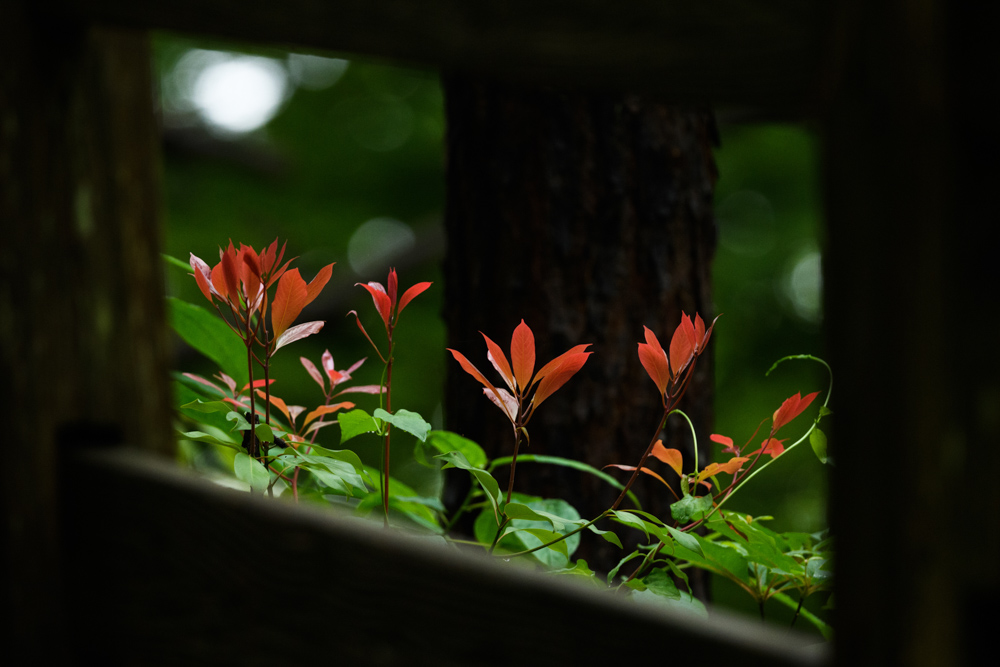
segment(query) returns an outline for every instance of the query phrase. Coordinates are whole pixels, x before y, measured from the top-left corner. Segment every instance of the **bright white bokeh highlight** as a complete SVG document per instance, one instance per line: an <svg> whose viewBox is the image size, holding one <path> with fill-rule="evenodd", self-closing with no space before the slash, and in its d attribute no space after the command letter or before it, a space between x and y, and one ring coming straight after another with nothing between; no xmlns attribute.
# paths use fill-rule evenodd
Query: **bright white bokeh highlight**
<svg viewBox="0 0 1000 667"><path fill-rule="evenodd" d="M796 313L805 320L814 323L819 323L822 319L822 291L823 287L821 255L819 251L813 249L805 252L799 256L792 266L784 282L784 290Z"/></svg>
<svg viewBox="0 0 1000 667"><path fill-rule="evenodd" d="M287 68L293 82L300 87L312 90L320 90L330 87L338 81L347 69L349 61L342 59L325 57L307 54L291 53L287 57Z"/></svg>
<svg viewBox="0 0 1000 667"><path fill-rule="evenodd" d="M190 97L196 109L206 123L218 130L238 134L250 132L263 126L273 118L286 98L289 91L287 72L280 62L270 58L256 56L228 55L206 63L194 80Z"/></svg>
<svg viewBox="0 0 1000 667"><path fill-rule="evenodd" d="M759 192L751 190L741 190L731 194L716 206L716 216L719 228L719 243L737 254L759 257L764 255L773 249L777 242L775 213L769 199Z"/></svg>
<svg viewBox="0 0 1000 667"><path fill-rule="evenodd" d="M415 234L409 225L393 218L380 217L369 220L358 227L349 239L347 251L349 264L355 273L367 280L383 281L384 277L370 277L373 271L384 271L388 269L388 264L412 249L416 242Z"/></svg>

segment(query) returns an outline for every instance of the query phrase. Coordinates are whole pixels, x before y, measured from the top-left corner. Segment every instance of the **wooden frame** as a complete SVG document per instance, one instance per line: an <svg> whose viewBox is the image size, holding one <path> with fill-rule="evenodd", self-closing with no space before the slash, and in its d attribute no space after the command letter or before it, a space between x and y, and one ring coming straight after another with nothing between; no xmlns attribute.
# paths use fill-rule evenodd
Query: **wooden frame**
<svg viewBox="0 0 1000 667"><path fill-rule="evenodd" d="M6 239L0 250L0 371L13 390L2 406L8 446L16 446L20 474L3 475L5 594L13 646L31 647L34 657L86 657L88 650L109 650L121 662L157 662L169 647L188 656L218 657L213 638L177 630L166 645L166 634L142 631L122 603L182 604L156 585L197 574L198 559L163 558L194 546L175 530L165 507L196 500L212 520L253 530L293 530L289 547L345 559L342 544L352 544L384 567L397 567L381 538L308 512L274 520L286 510L235 499L120 452L92 456L79 451L86 443L129 442L155 453L168 447L166 359L157 251L157 161L144 30L170 29L358 53L553 85L639 90L671 100L713 102L822 121L829 235L825 275L828 334L838 386L832 507L838 546L837 665L962 664L988 652L998 583L1000 493L992 479L1000 453L1000 376L992 231L971 226L993 216L995 123L973 122L985 102L979 81L996 81L997 55L983 52L996 10L969 3L822 2L713 0L695 4L661 0L570 2L425 0L293 0L280 5L212 0L159 3L121 0L7 1L0 3L0 217ZM809 664L822 659L786 638L770 649L727 620L716 636L664 614L636 615L618 603L462 559L444 580L515 596L500 607L519 610L522 594L548 609L570 608L622 633L642 627L658 641L606 640L596 631L586 636L611 657L634 650L667 655L680 635L712 640L712 651L769 664ZM400 564L433 582L436 565L422 545L401 546ZM102 629L92 619L133 628L120 644L92 641ZM190 621L183 607L140 610L159 623ZM219 617L231 618L245 597L214 597ZM159 515L167 550L159 550L143 521ZM137 548L155 572L137 569L124 550ZM88 615L95 600L110 596L110 616ZM544 654L546 637L537 637L540 658L558 661L571 653ZM582 617L567 615L566 633L588 627ZM270 626L254 616L245 625L265 636ZM78 482L90 474L109 482L97 489ZM225 547L221 557L239 560L238 541ZM338 601L308 599L320 609L337 608ZM283 563L239 564L251 572ZM249 651L261 644L235 631ZM289 630L281 645L301 647ZM463 616L471 626L496 618ZM405 659L389 647L385 663ZM69 641L51 641L53 626ZM466 663L466 653L440 659Z"/></svg>

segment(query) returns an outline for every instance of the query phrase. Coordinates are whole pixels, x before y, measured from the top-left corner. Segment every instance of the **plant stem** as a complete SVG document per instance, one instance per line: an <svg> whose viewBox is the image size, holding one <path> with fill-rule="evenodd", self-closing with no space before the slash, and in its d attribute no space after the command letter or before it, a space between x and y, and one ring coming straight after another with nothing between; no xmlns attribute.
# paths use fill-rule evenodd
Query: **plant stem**
<svg viewBox="0 0 1000 667"><path fill-rule="evenodd" d="M384 526L389 527L389 506L390 468L390 438L391 424L385 423L384 454L382 470L382 483L384 518ZM391 387L393 356L394 352L392 338L392 331L389 330L389 350L385 368L385 389L386 411L391 414Z"/></svg>
<svg viewBox="0 0 1000 667"><path fill-rule="evenodd" d="M503 531L510 521L509 517L505 516L504 517L499 526L492 543L489 549L488 553L492 554L494 551L503 533Z"/></svg>
<svg viewBox="0 0 1000 667"><path fill-rule="evenodd" d="M672 410L671 403L664 407L664 413L662 418L638 464L633 471L631 476L620 494L609 510L615 510L620 506L637 477L640 470L644 465L654 446L659 439L659 434L663 429L668 418Z"/></svg>
<svg viewBox="0 0 1000 667"><path fill-rule="evenodd" d="M583 525L559 537L541 545L523 551L505 555L505 558L513 558L527 555L548 547L564 540L588 528L607 515L609 510L604 512L594 519ZM493 549L491 548L491 554Z"/></svg>
<svg viewBox="0 0 1000 667"><path fill-rule="evenodd" d="M795 624L800 614L803 604L804 600L804 596L800 596L797 607L796 608L791 623L789 627L794 627Z"/></svg>
<svg viewBox="0 0 1000 667"><path fill-rule="evenodd" d="M518 452L521 439L521 433L520 429L515 429L515 441L511 463L510 473L507 493L506 502L510 504L511 500L513 486Z"/></svg>

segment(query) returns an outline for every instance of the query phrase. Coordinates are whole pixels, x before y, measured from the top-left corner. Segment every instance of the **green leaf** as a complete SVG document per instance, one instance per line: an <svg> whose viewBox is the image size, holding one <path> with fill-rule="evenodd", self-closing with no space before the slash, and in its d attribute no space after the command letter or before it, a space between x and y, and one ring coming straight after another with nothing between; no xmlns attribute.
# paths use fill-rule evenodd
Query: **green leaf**
<svg viewBox="0 0 1000 667"><path fill-rule="evenodd" d="M282 466L299 467L311 472L318 483L340 494L348 496L363 496L369 492L369 486L375 486L357 455L347 450L337 452L316 447L308 455L293 448L288 448L276 459Z"/></svg>
<svg viewBox="0 0 1000 667"><path fill-rule="evenodd" d="M809 436L809 441L813 451L822 464L826 464L828 461L827 450L827 436L818 428L814 428Z"/></svg>
<svg viewBox="0 0 1000 667"><path fill-rule="evenodd" d="M432 426L417 413L402 409L397 410L395 413L390 413L380 408L376 408L373 412L374 417L390 424L417 437L421 441L425 441Z"/></svg>
<svg viewBox="0 0 1000 667"><path fill-rule="evenodd" d="M620 549L624 548L617 534L612 531L606 531L598 529L594 524L587 527L589 531L598 535L607 541L615 545Z"/></svg>
<svg viewBox="0 0 1000 667"><path fill-rule="evenodd" d="M173 297L167 297L168 313L171 326L186 343L216 363L221 370L235 380L238 386L244 386L248 381L247 356L245 347L240 339L219 316L199 306L194 305Z"/></svg>
<svg viewBox="0 0 1000 667"><path fill-rule="evenodd" d="M207 413L217 412L225 414L234 411L234 405L221 401L204 401L198 399L180 406L182 410Z"/></svg>
<svg viewBox="0 0 1000 667"><path fill-rule="evenodd" d="M641 579L646 588L655 594L669 599L680 600L681 597L680 592L672 578L664 569L655 569Z"/></svg>
<svg viewBox="0 0 1000 667"><path fill-rule="evenodd" d="M318 445L309 445L310 449L309 454L314 457L323 457L330 458L350 464L357 470L359 474L367 475L366 470L359 456L353 451L348 449L340 450L333 450L327 449Z"/></svg>
<svg viewBox="0 0 1000 667"><path fill-rule="evenodd" d="M233 441L226 441L209 434L199 431L190 431L188 432L181 432L181 436L186 439L196 441L227 447L238 451L242 451L241 445Z"/></svg>
<svg viewBox="0 0 1000 667"><path fill-rule="evenodd" d="M610 513L612 517L625 525L642 531L648 537L652 529L658 529L659 527L647 521L636 514L628 511L615 510Z"/></svg>
<svg viewBox="0 0 1000 667"><path fill-rule="evenodd" d="M601 586L597 580L595 573L589 566L586 560L580 559L566 568L555 570L553 574L582 576L596 585Z"/></svg>
<svg viewBox="0 0 1000 667"><path fill-rule="evenodd" d="M558 540L562 537L560 533L542 528L526 528L508 527L498 544L502 545L503 549L508 551L514 549L518 551L535 548L547 543L555 541L546 548L532 553L535 558L551 568L565 567L569 561L568 539ZM512 544L512 536L518 538L515 548Z"/></svg>
<svg viewBox="0 0 1000 667"><path fill-rule="evenodd" d="M250 485L251 489L256 492L264 492L270 482L270 477L269 473L263 465L257 460L242 452L236 454L234 461L234 470L236 478Z"/></svg>
<svg viewBox="0 0 1000 667"><path fill-rule="evenodd" d="M554 456L526 454L520 454L517 460L518 464L535 462L566 467L590 474L619 490L625 486L612 476L600 470L579 461ZM490 470L507 465L513 461L511 456L494 459L490 465ZM627 495L637 508L641 508L641 504L635 494L630 490Z"/></svg>
<svg viewBox="0 0 1000 667"><path fill-rule="evenodd" d="M489 472L471 465L462 453L456 451L438 455L436 457L455 467L469 471L475 478L485 492L492 506L497 525L500 525L500 511L502 500L498 483Z"/></svg>
<svg viewBox="0 0 1000 667"><path fill-rule="evenodd" d="M576 530L586 524L574 507L563 499L545 499L517 494L515 498L521 502L509 503L504 506L504 513L511 519L511 525L518 527L546 527L539 522L547 522L557 534L566 534ZM567 549L570 556L578 548L580 540L580 534L574 534L566 538ZM508 510L512 504L518 505L516 512L532 515L534 518L529 517L513 518Z"/></svg>
<svg viewBox="0 0 1000 667"><path fill-rule="evenodd" d="M815 557L808 560L806 564L806 576L813 579L824 580L832 577L832 573L822 568L826 565L827 559Z"/></svg>
<svg viewBox="0 0 1000 667"><path fill-rule="evenodd" d="M248 431L252 429L247 419L241 414L235 411L231 411L226 414L226 419L235 423L231 430L242 431Z"/></svg>
<svg viewBox="0 0 1000 667"><path fill-rule="evenodd" d="M461 452L473 467L485 469L489 460L485 453L477 443L452 432L440 430L428 431L426 443L442 454L454 451Z"/></svg>
<svg viewBox="0 0 1000 667"><path fill-rule="evenodd" d="M684 525L702 518L713 506L713 500L711 495L700 496L686 495L681 500L674 503L670 506L672 518L682 525Z"/></svg>
<svg viewBox="0 0 1000 667"><path fill-rule="evenodd" d="M187 274L192 274L192 267L187 263L179 259L165 253L161 253L161 257L165 262L169 266L176 269L179 269Z"/></svg>
<svg viewBox="0 0 1000 667"><path fill-rule="evenodd" d="M643 554L639 551L633 551L622 558L617 565L608 572L607 581L609 585L613 582L619 570L630 561L636 558L641 558Z"/></svg>
<svg viewBox="0 0 1000 667"><path fill-rule="evenodd" d="M378 432L379 428L377 423L368 413L361 409L355 409L347 412L342 412L338 414L337 419L341 429L341 444L359 435L366 433Z"/></svg>
<svg viewBox="0 0 1000 667"><path fill-rule="evenodd" d="M512 502L506 504L504 510L505 515L512 519L548 522L554 531L565 532L581 526L587 523L579 519L568 520L554 514L518 503ZM561 503L566 507L572 509L570 505L564 501L550 501ZM574 514L578 517L574 509Z"/></svg>
<svg viewBox="0 0 1000 667"><path fill-rule="evenodd" d="M275 436L271 427L265 423L261 423L254 427L254 431L257 437L261 442L272 443L275 441Z"/></svg>
<svg viewBox="0 0 1000 667"><path fill-rule="evenodd" d="M664 527L676 541L682 546L700 555L704 555L698 538L694 535L683 532L671 526L668 525Z"/></svg>
<svg viewBox="0 0 1000 667"><path fill-rule="evenodd" d="M711 541L702 539L699 544L707 560L716 567L717 572L735 581L749 583L748 561L737 548L715 543Z"/></svg>

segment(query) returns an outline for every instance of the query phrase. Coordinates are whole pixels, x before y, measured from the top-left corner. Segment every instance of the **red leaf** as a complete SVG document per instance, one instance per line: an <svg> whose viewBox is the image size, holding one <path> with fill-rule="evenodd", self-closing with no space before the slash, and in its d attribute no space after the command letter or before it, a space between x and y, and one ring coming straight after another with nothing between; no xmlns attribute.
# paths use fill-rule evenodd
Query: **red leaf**
<svg viewBox="0 0 1000 667"><path fill-rule="evenodd" d="M282 399L272 394L268 397L267 393L259 389L255 389L256 393L262 398L266 400L269 398L271 405L275 407L284 414L288 421L289 425L294 426L294 420L293 420L288 407Z"/></svg>
<svg viewBox="0 0 1000 667"><path fill-rule="evenodd" d="M739 449L735 447L732 438L717 434L710 435L710 440L724 446L723 452L730 453L739 454Z"/></svg>
<svg viewBox="0 0 1000 667"><path fill-rule="evenodd" d="M695 348L695 331L690 318L682 312L682 319L674 333L670 345L670 366L672 379L678 377L693 357Z"/></svg>
<svg viewBox="0 0 1000 667"><path fill-rule="evenodd" d="M276 381L274 379L266 380L263 379L253 380L253 388L256 389L272 384ZM251 384L249 382L243 386L239 393L242 395L250 388Z"/></svg>
<svg viewBox="0 0 1000 667"><path fill-rule="evenodd" d="M321 357L321 361L324 371L328 376L332 375L335 371L335 364L331 353L326 349Z"/></svg>
<svg viewBox="0 0 1000 667"><path fill-rule="evenodd" d="M236 393L236 381L232 378L226 374L220 371L215 377L219 378L230 390L231 393L235 395Z"/></svg>
<svg viewBox="0 0 1000 667"><path fill-rule="evenodd" d="M198 375L193 374L185 372L183 376L212 388L224 396L226 392L221 388L215 384L208 380Z"/></svg>
<svg viewBox="0 0 1000 667"><path fill-rule="evenodd" d="M455 350L448 348L448 350L459 363L464 370L471 375L487 389L490 390L496 399L494 402L501 406L502 402L500 395L499 390L482 375L475 366L468 361L466 357L459 352ZM504 409L505 413L508 411Z"/></svg>
<svg viewBox="0 0 1000 667"><path fill-rule="evenodd" d="M566 352L553 359L542 367L535 375L532 382L537 383L549 374L557 370L564 362L567 357L571 355L578 354L586 350L591 344L584 344L575 346Z"/></svg>
<svg viewBox="0 0 1000 667"><path fill-rule="evenodd" d="M279 269L271 274L268 278L266 287L270 287L278 280L282 277L288 268L288 266L297 258L291 258ZM282 249L282 255L284 250L284 246ZM280 257L278 261L280 262Z"/></svg>
<svg viewBox="0 0 1000 667"><path fill-rule="evenodd" d="M762 443L762 447L754 452L753 453L761 452L775 458L784 452L783 440L772 438L768 438Z"/></svg>
<svg viewBox="0 0 1000 667"><path fill-rule="evenodd" d="M486 342L488 349L488 359L503 379L512 392L517 392L515 379L507 360L501 348L487 336L481 332Z"/></svg>
<svg viewBox="0 0 1000 667"><path fill-rule="evenodd" d="M711 463L707 466L698 474L697 481L701 482L720 473L734 474L740 470L742 466L749 458L740 456L742 457L734 457L722 464L715 462Z"/></svg>
<svg viewBox="0 0 1000 667"><path fill-rule="evenodd" d="M259 267L262 276L266 276L274 265L276 257L277 237L271 244L262 250L259 256L260 263Z"/></svg>
<svg viewBox="0 0 1000 667"><path fill-rule="evenodd" d="M349 376L351 375L365 362L367 358L366 357L357 361L347 369L344 373Z"/></svg>
<svg viewBox="0 0 1000 667"><path fill-rule="evenodd" d="M211 280L214 291L223 301L232 301L236 298L234 294L231 299L227 286L222 263L220 262L211 270Z"/></svg>
<svg viewBox="0 0 1000 667"><path fill-rule="evenodd" d="M646 467L640 467L639 471L653 477L669 488L671 488L664 478L657 473Z"/></svg>
<svg viewBox="0 0 1000 667"><path fill-rule="evenodd" d="M512 423L516 424L517 416L519 409L519 402L506 390L501 388L496 390L496 394L492 393L489 389L485 388L483 389L485 396L501 409Z"/></svg>
<svg viewBox="0 0 1000 667"><path fill-rule="evenodd" d="M404 293L399 302L396 315L397 319L403 310L413 298L428 289L432 284L431 282L422 282L414 285L407 289Z"/></svg>
<svg viewBox="0 0 1000 667"><path fill-rule="evenodd" d="M277 265L281 264L287 245L287 241L285 241L278 252L276 258L273 252L270 254L273 260L268 268L269 271L273 271ZM275 275L271 278L276 279L281 275ZM273 245L277 244L277 238L276 238ZM291 260L284 266L286 267L292 260ZM281 272L283 272L283 268Z"/></svg>
<svg viewBox="0 0 1000 667"><path fill-rule="evenodd" d="M513 332L511 343L511 363L513 372L518 388L523 391L528 388L534 371L535 359L535 343L533 333L523 319Z"/></svg>
<svg viewBox="0 0 1000 667"><path fill-rule="evenodd" d="M397 274L395 269L391 267L387 279L387 295L389 298L391 304L395 304L397 300L398 280Z"/></svg>
<svg viewBox="0 0 1000 667"><path fill-rule="evenodd" d="M311 361L304 357L300 357L300 361L309 374L315 382L320 385L321 388L324 392L326 389L325 382L322 376L316 367Z"/></svg>
<svg viewBox="0 0 1000 667"><path fill-rule="evenodd" d="M625 470L631 472L635 471L635 466L630 466L619 464L607 464L601 469L605 469L611 467L620 469Z"/></svg>
<svg viewBox="0 0 1000 667"><path fill-rule="evenodd" d="M272 306L271 318L272 322L272 335L278 340L301 312L306 303L307 297L307 287L305 282L299 274L298 269L294 269L284 274L279 282Z"/></svg>
<svg viewBox="0 0 1000 667"><path fill-rule="evenodd" d="M804 411L814 399L818 396L819 392L815 392L801 398L800 392L785 400L773 416L773 422L771 432L773 433L792 420Z"/></svg>
<svg viewBox="0 0 1000 667"><path fill-rule="evenodd" d="M358 386L348 387L340 391L335 395L339 395L345 393L354 393L377 394L383 393L384 389L381 385L360 385Z"/></svg>
<svg viewBox="0 0 1000 667"><path fill-rule="evenodd" d="M306 409L302 406L293 405L287 406L290 416L292 419L292 425L294 428L294 423L297 418ZM288 434L289 438L294 440L294 438L299 437L292 434Z"/></svg>
<svg viewBox="0 0 1000 667"><path fill-rule="evenodd" d="M540 404L561 387L574 375L581 369L592 352L583 352L575 353L567 352L556 359L562 359L555 369L548 371L539 384L532 400L533 410L537 408Z"/></svg>
<svg viewBox="0 0 1000 667"><path fill-rule="evenodd" d="M657 440L651 452L651 455L670 466L678 475L682 474L683 459L682 454L678 449L669 449L664 447L661 440Z"/></svg>
<svg viewBox="0 0 1000 667"><path fill-rule="evenodd" d="M733 447L733 442L732 438L731 438L717 434L712 434L709 438L710 440L719 444L725 445L727 447Z"/></svg>
<svg viewBox="0 0 1000 667"><path fill-rule="evenodd" d="M238 269L236 261L236 252L231 242L230 245L222 255L221 260L222 271L226 287L226 292L229 298L234 304L238 301L239 289L239 280Z"/></svg>
<svg viewBox="0 0 1000 667"><path fill-rule="evenodd" d="M696 354L700 353L703 349L706 336L706 331L704 322L701 317L700 314L696 313L694 325L695 353Z"/></svg>
<svg viewBox="0 0 1000 667"><path fill-rule="evenodd" d="M314 321L297 325L290 328L285 331L275 340L274 352L286 345L309 336L318 332L322 329L325 323L324 321Z"/></svg>
<svg viewBox="0 0 1000 667"><path fill-rule="evenodd" d="M204 261L191 253L189 263L192 269L197 285L207 299L212 302L211 268Z"/></svg>
<svg viewBox="0 0 1000 667"><path fill-rule="evenodd" d="M381 284L376 282L370 282L366 284L357 283L369 292L372 297L375 306L384 323L387 333L389 329L392 307L392 302Z"/></svg>
<svg viewBox="0 0 1000 667"><path fill-rule="evenodd" d="M649 328L644 326L646 343L638 343L638 352L640 360L644 368L656 385L661 395L664 395L670 379L669 367L666 355L656 336Z"/></svg>
<svg viewBox="0 0 1000 667"><path fill-rule="evenodd" d="M304 421L303 426L307 425L318 417L335 412L342 409L349 409L353 408L355 404L351 402L342 402L332 405L322 406L308 413Z"/></svg>
<svg viewBox="0 0 1000 667"><path fill-rule="evenodd" d="M332 269L334 262L321 269L307 286L307 295L306 304L310 303L318 296L329 280L332 274Z"/></svg>

